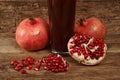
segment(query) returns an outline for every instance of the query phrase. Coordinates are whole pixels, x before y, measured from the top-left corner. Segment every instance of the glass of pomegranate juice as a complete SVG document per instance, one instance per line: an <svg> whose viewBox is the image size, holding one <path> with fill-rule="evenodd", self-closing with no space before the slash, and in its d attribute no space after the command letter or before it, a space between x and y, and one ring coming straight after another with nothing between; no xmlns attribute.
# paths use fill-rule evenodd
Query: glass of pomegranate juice
<svg viewBox="0 0 120 80"><path fill-rule="evenodd" d="M49 18L49 22L51 29L51 43L52 53L65 54L67 54L68 53L67 46L68 41L73 34L73 29L75 18L75 10L76 0L48 0L48 10Z"/></svg>

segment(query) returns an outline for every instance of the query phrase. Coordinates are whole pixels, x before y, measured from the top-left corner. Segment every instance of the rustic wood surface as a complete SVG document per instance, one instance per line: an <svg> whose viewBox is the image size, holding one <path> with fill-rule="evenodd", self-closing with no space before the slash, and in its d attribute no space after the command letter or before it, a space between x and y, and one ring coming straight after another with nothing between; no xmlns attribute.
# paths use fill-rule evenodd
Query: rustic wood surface
<svg viewBox="0 0 120 80"><path fill-rule="evenodd" d="M76 11L76 22L79 18L84 17L89 17L93 16L97 17L102 20L105 24L107 29L107 35L105 40L108 46L107 56L106 57L104 61L100 64L96 66L86 66L79 64L69 56L65 57L64 57L68 62L70 64L70 68L67 72L59 73L53 73L49 71L46 71L42 69L40 71L36 72L32 70L27 72L29 73L25 75L20 74L20 73L13 70L9 64L11 60L18 60L22 57L32 56L36 58L37 59L47 55L50 51L49 47L39 51L29 52L22 49L18 46L15 40L15 31L18 24L21 20L27 17L41 17L47 21L48 20L47 7L47 0L0 0L0 80L120 80L120 0L77 0Z"/></svg>

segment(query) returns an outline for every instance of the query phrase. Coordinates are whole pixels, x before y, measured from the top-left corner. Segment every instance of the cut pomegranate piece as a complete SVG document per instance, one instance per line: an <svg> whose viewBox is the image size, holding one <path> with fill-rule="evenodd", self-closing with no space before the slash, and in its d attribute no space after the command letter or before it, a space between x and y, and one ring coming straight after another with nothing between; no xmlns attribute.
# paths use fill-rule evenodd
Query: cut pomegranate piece
<svg viewBox="0 0 120 80"><path fill-rule="evenodd" d="M104 58L106 54L107 49L107 45L105 43L103 39L98 39L91 36L85 35L76 34L71 38L70 39L68 43L68 49L69 53L74 59L83 64L88 65L95 65L101 62Z"/></svg>

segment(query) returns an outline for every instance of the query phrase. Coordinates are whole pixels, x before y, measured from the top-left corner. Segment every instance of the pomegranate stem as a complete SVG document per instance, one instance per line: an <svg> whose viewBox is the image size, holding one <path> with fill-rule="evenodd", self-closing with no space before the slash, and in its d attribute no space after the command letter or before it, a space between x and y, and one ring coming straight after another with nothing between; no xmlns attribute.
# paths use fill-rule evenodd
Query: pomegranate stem
<svg viewBox="0 0 120 80"><path fill-rule="evenodd" d="M83 26L85 21L87 20L85 18L81 18L77 21L77 25L78 24L81 26Z"/></svg>
<svg viewBox="0 0 120 80"><path fill-rule="evenodd" d="M30 19L29 17L30 23L31 24L35 24L36 21L35 20L32 16Z"/></svg>

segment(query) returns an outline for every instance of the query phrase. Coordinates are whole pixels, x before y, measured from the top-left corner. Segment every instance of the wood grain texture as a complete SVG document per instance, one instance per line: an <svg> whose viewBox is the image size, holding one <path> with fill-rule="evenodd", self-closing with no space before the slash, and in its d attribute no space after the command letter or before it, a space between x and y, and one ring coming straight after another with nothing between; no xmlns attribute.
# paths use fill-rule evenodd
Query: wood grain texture
<svg viewBox="0 0 120 80"><path fill-rule="evenodd" d="M46 20L48 19L47 8L47 0L0 0L0 33L5 33L7 32L12 34L13 35L15 34L11 32L15 32L17 26L21 20L27 17L33 17L31 16L37 17L41 17L45 19ZM120 34L120 22L119 24L120 18L120 1L118 0L105 0L77 0L76 11L76 20L77 20L82 17L89 17L93 16L97 17L102 20L105 24L107 28L107 35L118 34ZM11 28L10 30L8 29Z"/></svg>
<svg viewBox="0 0 120 80"><path fill-rule="evenodd" d="M69 71L62 73L57 73L57 74L41 69L40 71L36 72L32 70L27 72L29 73L25 75L20 74L20 72L18 72L14 71L12 67L9 64L11 60L18 60L22 57L24 58L28 56L32 56L36 58L37 59L47 55L50 51L49 46L46 48L42 50L33 52L29 52L22 49L18 46L15 40L15 32L16 28L20 21L27 17L40 17L46 20L47 22L48 18L48 15L47 10L48 12L47 4L47 0L0 0L0 80L120 80L120 63L119 65L120 59L120 0L77 0L76 9L76 16L75 14L76 22L79 18L86 17L90 17L92 16L97 17L102 20L105 24L107 29L107 35L105 39L105 41L107 44L108 48L107 55L105 59L100 65L94 66L84 66L80 64L79 64L69 56L65 57L64 58L69 62L70 66L70 67Z"/></svg>
<svg viewBox="0 0 120 80"><path fill-rule="evenodd" d="M2 43L0 47L0 65L0 79L3 80L35 80L118 80L120 79L119 74L120 76L120 63L119 65L120 58L120 54L118 52L114 53L112 52L108 52L106 57L104 61L99 65L95 66L84 66L80 64L79 64L69 56L65 57L64 58L69 62L70 66L69 71L62 73L57 73L57 74L47 71L46 71L42 69L40 71L36 72L32 70L27 72L29 73L25 75L20 74L20 72L18 72L14 71L12 67L10 65L10 61L13 60L19 60L20 58L24 58L28 56L32 56L36 58L37 59L46 56L50 51L50 50L46 48L46 49L35 52L30 52L23 50L17 46L14 39L12 38L5 38L0 40L0 43ZM111 76L113 77L110 77Z"/></svg>

